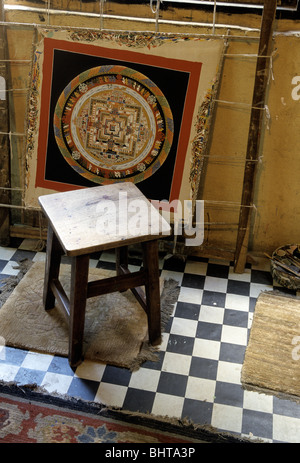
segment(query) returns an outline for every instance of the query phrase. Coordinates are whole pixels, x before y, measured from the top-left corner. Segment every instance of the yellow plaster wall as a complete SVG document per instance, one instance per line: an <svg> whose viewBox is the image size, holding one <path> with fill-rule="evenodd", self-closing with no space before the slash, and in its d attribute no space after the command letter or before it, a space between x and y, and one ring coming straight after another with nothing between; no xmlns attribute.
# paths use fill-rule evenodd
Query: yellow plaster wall
<svg viewBox="0 0 300 463"><path fill-rule="evenodd" d="M267 104L271 114L270 130L265 130L261 153L263 157L259 173L255 200L258 209L256 221L253 228L253 234L251 245L254 250L271 250L283 244L300 242L300 100L293 99L292 92L296 86L292 84L292 79L296 76L300 76L300 37L280 35L275 38L274 45L277 53L273 61L274 79L270 84Z"/></svg>
<svg viewBox="0 0 300 463"><path fill-rule="evenodd" d="M299 201L300 179L300 100L292 99L292 78L300 75L300 35L295 32L300 29L300 22L278 20L275 28L274 47L277 51L273 61L273 68L274 81L271 78L266 102L271 116L269 123L264 125L262 133L261 162L259 163L254 202L256 207L253 215L252 232L250 239L250 249L257 253L270 252L278 246L293 242L300 242L300 206ZM243 158L246 153L253 85L256 63L255 58L250 56L227 56L224 61L224 66L217 99L221 100L215 104L215 117L205 175L202 179L201 196L205 201L205 220L207 222L204 245L234 250L242 189L244 163ZM258 45L257 39L262 17L251 15L241 16L218 14L216 19L218 24L241 26L242 29L230 29L230 35L244 38L228 41L227 54L249 55L257 53ZM161 18L176 21L180 20L190 22L182 26L174 24L163 24L158 28L162 32L211 33L211 26L203 27L193 25L192 22L212 21L212 15L206 12L201 14L194 10L173 10L161 13ZM19 30L15 28L8 32L8 43L11 56L31 57L32 31L26 30L20 26ZM51 17L51 24L94 28L99 26L99 19L94 18L59 15ZM134 22L111 18L105 21L104 28L114 30L148 30L155 31L155 23ZM6 12L6 22L27 22L45 25L46 15L20 12ZM107 1L105 5L105 12L109 14L123 14L137 16L136 6L126 6ZM15 130L22 131L24 124L24 97L18 96L20 104L15 103ZM28 66L11 68L14 85L28 82ZM138 11L153 19L153 15L146 6ZM224 26L216 29L217 34L228 35L228 28ZM242 103L232 105L225 102ZM249 31L244 28L254 29Z"/></svg>

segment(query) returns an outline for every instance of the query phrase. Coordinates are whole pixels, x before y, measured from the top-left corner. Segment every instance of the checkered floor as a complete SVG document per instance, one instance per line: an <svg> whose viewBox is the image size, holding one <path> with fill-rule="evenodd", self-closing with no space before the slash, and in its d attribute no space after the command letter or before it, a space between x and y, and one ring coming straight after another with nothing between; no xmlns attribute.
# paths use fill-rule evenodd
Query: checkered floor
<svg viewBox="0 0 300 463"><path fill-rule="evenodd" d="M186 262L166 256L160 260L161 276L175 278L181 285L180 294L171 319L163 336L159 363L145 363L139 371L132 373L126 369L85 361L73 372L64 358L5 347L0 350L0 381L16 381L19 385L36 383L51 393L55 392L130 410L190 419L197 424L210 424L220 430L247 436L259 437L268 442L300 442L300 404L270 396L242 390L240 382L240 374L257 296L261 291L273 289L273 284L269 271L269 263L260 258L256 265L248 266L243 274L234 274L232 265L228 262L189 257ZM45 259L45 252L28 251L27 240L15 243L15 247L0 248L0 279L17 273L16 263L25 257L37 262ZM114 255L106 252L92 257L91 266L114 268ZM138 267L140 263L137 257L131 260L132 269Z"/></svg>

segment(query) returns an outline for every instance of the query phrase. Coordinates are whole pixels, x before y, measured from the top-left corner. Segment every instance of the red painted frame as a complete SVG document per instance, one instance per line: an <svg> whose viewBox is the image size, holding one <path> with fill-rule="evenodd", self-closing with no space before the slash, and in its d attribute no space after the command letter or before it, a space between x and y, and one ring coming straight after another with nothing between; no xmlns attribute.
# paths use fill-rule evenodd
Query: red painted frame
<svg viewBox="0 0 300 463"><path fill-rule="evenodd" d="M52 70L53 66L54 50L60 50L67 51L95 56L100 56L116 60L129 62L143 64L185 72L189 73L189 80L184 108L177 149L177 153L172 182L170 196L170 201L178 199L182 181L182 177L184 168L192 124L201 71L202 63L170 58L161 57L129 50L107 48L84 43L72 42L48 38L44 38L44 58L42 72L41 101L39 134L37 156L36 187L41 187L59 191L64 191L83 188L82 186L66 184L45 179L45 173L47 150L49 119L49 111L51 99Z"/></svg>

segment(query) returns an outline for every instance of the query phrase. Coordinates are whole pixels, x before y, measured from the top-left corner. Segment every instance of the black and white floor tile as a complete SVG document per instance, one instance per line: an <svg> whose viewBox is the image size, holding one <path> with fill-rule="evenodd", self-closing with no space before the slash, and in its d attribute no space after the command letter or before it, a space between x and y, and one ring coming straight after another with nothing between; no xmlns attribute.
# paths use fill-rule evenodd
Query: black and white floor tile
<svg viewBox="0 0 300 463"><path fill-rule="evenodd" d="M0 381L14 381L20 385L36 383L51 393L55 392L128 410L189 419L200 425L209 424L221 431L262 439L267 442L300 442L300 404L272 396L243 390L240 381L240 375L254 311L256 299L261 291L273 289L273 282L269 270L269 262L260 258L255 265L248 265L243 274L235 274L231 262L190 257L185 261L166 256L160 260L161 276L175 278L181 286L178 301L175 305L173 314L165 331L160 349L160 362L147 362L136 372L107 365L85 361L73 373L66 358L29 352L0 345ZM0 286L1 279L18 273L17 262L24 258L42 261L46 258L44 252L28 251L25 240L12 247L0 247ZM91 258L91 266L114 268L114 254L104 252ZM132 269L140 266L139 258L131 258Z"/></svg>

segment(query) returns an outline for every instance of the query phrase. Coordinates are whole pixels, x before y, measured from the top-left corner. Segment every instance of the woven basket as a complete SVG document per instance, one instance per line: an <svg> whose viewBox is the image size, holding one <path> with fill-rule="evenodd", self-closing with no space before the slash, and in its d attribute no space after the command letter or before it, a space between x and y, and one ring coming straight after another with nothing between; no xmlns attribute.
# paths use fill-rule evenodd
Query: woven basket
<svg viewBox="0 0 300 463"><path fill-rule="evenodd" d="M287 251L295 257L299 259L299 266L300 264L300 245L295 244L291 245L286 245L278 248L273 252L272 257L277 257L275 258L280 259L282 263L289 266L295 272L299 271L299 277L294 275L277 265L275 261L271 259L271 274L274 280L283 286L296 291L300 290L300 269L295 265L293 265L286 255Z"/></svg>

